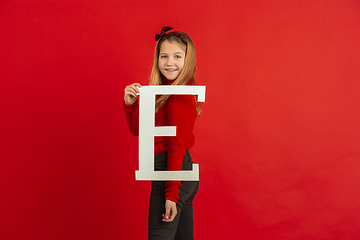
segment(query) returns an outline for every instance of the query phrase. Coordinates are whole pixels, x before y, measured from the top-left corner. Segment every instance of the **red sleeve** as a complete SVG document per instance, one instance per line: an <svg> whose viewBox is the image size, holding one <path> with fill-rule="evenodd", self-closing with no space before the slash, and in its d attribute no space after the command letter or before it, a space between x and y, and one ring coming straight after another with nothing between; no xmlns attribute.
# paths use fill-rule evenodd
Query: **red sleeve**
<svg viewBox="0 0 360 240"><path fill-rule="evenodd" d="M129 128L131 132L134 136L138 136L139 134L139 101L137 98L137 100L134 104L130 105L127 105L124 101L123 104L123 110L125 111L127 123Z"/></svg>
<svg viewBox="0 0 360 240"><path fill-rule="evenodd" d="M168 156L167 169L168 171L175 170L182 170L182 162L185 155L185 146L189 145L189 141L194 141L193 132L194 123L196 118L196 114L195 99L192 95L171 95L168 100L166 108L166 114L167 122L168 126L176 126L176 136L168 138ZM182 183L179 181L168 181L166 184L165 199L171 200L175 202L179 199L178 193L180 192L179 187Z"/></svg>

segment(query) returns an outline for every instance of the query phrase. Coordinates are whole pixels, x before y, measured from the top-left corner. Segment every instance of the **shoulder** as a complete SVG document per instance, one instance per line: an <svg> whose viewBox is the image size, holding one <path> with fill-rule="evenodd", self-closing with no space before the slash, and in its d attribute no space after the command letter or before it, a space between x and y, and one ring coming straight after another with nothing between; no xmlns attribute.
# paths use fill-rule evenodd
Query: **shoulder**
<svg viewBox="0 0 360 240"><path fill-rule="evenodd" d="M195 98L193 95L170 95L168 100L167 103L167 107L168 111L192 111L195 109L196 111L196 107Z"/></svg>
<svg viewBox="0 0 360 240"><path fill-rule="evenodd" d="M186 105L190 106L194 104L195 103L195 99L193 95L177 95L173 94L175 95L170 95L168 100L168 104L173 105L179 105L183 106Z"/></svg>

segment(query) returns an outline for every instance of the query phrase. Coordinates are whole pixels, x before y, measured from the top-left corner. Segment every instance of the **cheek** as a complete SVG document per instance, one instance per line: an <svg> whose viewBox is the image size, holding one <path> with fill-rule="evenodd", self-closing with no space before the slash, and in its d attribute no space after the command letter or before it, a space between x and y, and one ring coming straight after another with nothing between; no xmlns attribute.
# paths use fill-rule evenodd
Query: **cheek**
<svg viewBox="0 0 360 240"><path fill-rule="evenodd" d="M162 64L162 62L160 58L158 61L158 67L161 68Z"/></svg>
<svg viewBox="0 0 360 240"><path fill-rule="evenodd" d="M181 63L181 67L182 69L185 63L185 61L182 61Z"/></svg>

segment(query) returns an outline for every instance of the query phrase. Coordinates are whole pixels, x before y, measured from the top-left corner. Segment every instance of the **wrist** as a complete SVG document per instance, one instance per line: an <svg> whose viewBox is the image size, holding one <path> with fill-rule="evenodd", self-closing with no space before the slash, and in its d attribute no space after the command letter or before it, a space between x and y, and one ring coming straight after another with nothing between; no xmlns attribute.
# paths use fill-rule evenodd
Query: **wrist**
<svg viewBox="0 0 360 240"><path fill-rule="evenodd" d="M132 105L136 102L136 98L135 101L128 101L125 99L124 98L124 103L127 105Z"/></svg>

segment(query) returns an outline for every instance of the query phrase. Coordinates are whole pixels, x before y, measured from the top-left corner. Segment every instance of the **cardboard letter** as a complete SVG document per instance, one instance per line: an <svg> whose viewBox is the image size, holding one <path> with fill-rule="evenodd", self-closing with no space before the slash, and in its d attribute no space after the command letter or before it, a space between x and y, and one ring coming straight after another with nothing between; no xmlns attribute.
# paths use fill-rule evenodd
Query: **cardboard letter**
<svg viewBox="0 0 360 240"><path fill-rule="evenodd" d="M199 168L198 164L193 164L193 170L173 171L154 171L154 136L176 136L176 126L171 126L155 127L155 95L169 95L173 94L186 95L198 95L198 102L205 102L205 86L166 86L162 85L160 86L142 86L140 89L139 118L139 171L136 171L136 180L152 180L165 181L170 180L193 181L199 181Z"/></svg>

